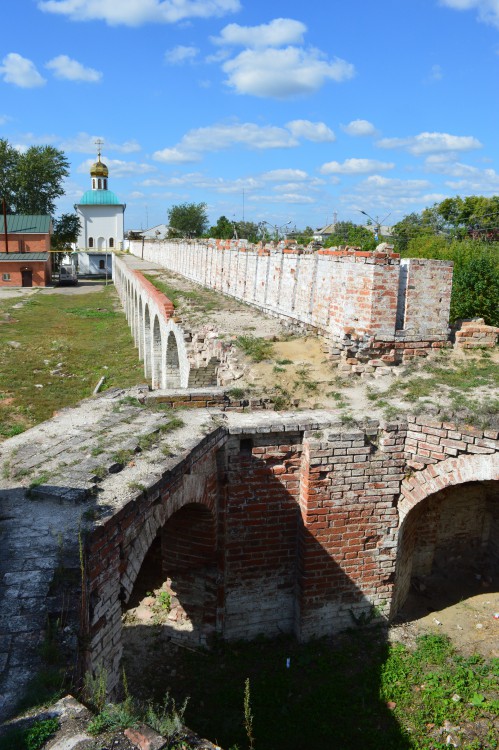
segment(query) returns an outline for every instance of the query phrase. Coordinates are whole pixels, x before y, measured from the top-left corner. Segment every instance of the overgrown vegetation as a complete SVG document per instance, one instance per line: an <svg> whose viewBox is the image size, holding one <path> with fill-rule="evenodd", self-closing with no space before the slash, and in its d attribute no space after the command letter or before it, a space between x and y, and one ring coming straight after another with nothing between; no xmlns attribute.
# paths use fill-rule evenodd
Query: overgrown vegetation
<svg viewBox="0 0 499 750"><path fill-rule="evenodd" d="M432 401L437 393L440 418L444 421L455 421L471 424L483 429L495 424L499 414L499 399L493 395L499 385L499 369L487 350L469 355L464 360L451 362L444 353L439 359L419 365L409 366L405 376L397 378L387 389L381 392L368 390L367 397L379 407L384 408L386 418L392 418L401 412L408 411L415 413L436 406ZM395 398L400 399L406 405L394 406L393 402ZM477 389L483 389L481 394ZM476 395L471 394L476 390Z"/></svg>
<svg viewBox="0 0 499 750"><path fill-rule="evenodd" d="M273 357L273 343L267 339L253 336L246 335L244 336L239 336L236 340L237 346L251 359L255 362L260 362Z"/></svg>
<svg viewBox="0 0 499 750"><path fill-rule="evenodd" d="M28 728L10 730L4 736L0 738L0 750L39 750L44 747L47 740L55 734L59 727L59 720L56 718L49 718L37 721Z"/></svg>
<svg viewBox="0 0 499 750"><path fill-rule="evenodd" d="M205 312L218 309L220 306L221 295L207 289L200 287L194 290L184 290L176 288L164 280L154 275L144 273L143 276L169 299L180 313L190 310L194 312L200 311Z"/></svg>
<svg viewBox="0 0 499 750"><path fill-rule="evenodd" d="M176 654L174 680L154 668L146 676L148 691L159 701L168 687L180 699L188 691L191 697L185 715L186 725L224 747L255 748L259 750L302 750L306 748L360 748L367 750L444 750L448 734L469 750L492 750L497 747L497 717L499 705L499 659L485 660L479 656L459 656L445 636L429 635L418 638L416 650L387 644L383 630L359 628L332 641L325 639L299 645L287 636L276 640L261 639L252 643L219 643L212 652L195 653L181 648Z"/></svg>
<svg viewBox="0 0 499 750"><path fill-rule="evenodd" d="M91 395L96 384L102 375L106 376L105 387L127 387L144 381L143 368L139 361L123 312L113 309L119 305L114 289L110 288L84 295L37 294L28 300L21 309L12 309L13 301L1 302L0 311L10 323L0 326L0 436L9 437L53 416L55 411Z"/></svg>
<svg viewBox="0 0 499 750"><path fill-rule="evenodd" d="M452 323L460 318L483 317L488 324L499 326L499 232L497 228L497 219L499 204L499 196L468 196L464 199L458 196L436 203L419 214L413 212L392 227L396 250L407 257L422 257L454 261L454 271L450 318Z"/></svg>
<svg viewBox="0 0 499 750"><path fill-rule="evenodd" d="M88 673L85 676L84 697L88 703L97 713L87 726L87 731L94 736L107 732L113 732L136 726L140 723L146 723L166 739L168 748L174 748L186 747L182 742L184 735L184 716L188 701L186 697L178 707L168 690L160 702L149 701L145 703L133 698L129 691L126 673L123 672L124 701L116 703L106 703L106 691L107 675L106 670L101 668L94 677Z"/></svg>

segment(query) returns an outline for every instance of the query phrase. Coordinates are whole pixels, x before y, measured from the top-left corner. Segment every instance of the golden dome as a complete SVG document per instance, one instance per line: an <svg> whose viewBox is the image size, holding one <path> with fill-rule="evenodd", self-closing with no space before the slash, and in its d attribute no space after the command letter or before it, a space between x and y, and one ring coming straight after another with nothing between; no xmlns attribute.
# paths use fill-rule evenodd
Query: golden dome
<svg viewBox="0 0 499 750"><path fill-rule="evenodd" d="M97 162L93 164L90 170L90 175L97 177L108 177L108 169L106 165L100 161L100 157Z"/></svg>

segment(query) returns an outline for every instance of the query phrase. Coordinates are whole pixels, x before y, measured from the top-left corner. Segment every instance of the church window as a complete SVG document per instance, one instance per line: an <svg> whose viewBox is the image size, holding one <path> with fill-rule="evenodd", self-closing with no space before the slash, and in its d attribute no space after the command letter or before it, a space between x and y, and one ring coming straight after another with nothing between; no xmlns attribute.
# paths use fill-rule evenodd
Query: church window
<svg viewBox="0 0 499 750"><path fill-rule="evenodd" d="M96 182L95 178L93 179L92 180L92 186L94 190L96 187Z"/></svg>
<svg viewBox="0 0 499 750"><path fill-rule="evenodd" d="M88 242L89 249L94 247L94 241L93 237L89 237Z"/></svg>
<svg viewBox="0 0 499 750"><path fill-rule="evenodd" d="M99 269L105 269L105 264L104 260L99 260Z"/></svg>
<svg viewBox="0 0 499 750"><path fill-rule="evenodd" d="M110 237L112 238L109 238L109 247L112 248L114 247L114 238Z"/></svg>
<svg viewBox="0 0 499 750"><path fill-rule="evenodd" d="M108 190L107 189L107 179L104 179L104 189Z"/></svg>
<svg viewBox="0 0 499 750"><path fill-rule="evenodd" d="M98 189L101 189L102 187L102 182L100 178L98 180Z"/></svg>

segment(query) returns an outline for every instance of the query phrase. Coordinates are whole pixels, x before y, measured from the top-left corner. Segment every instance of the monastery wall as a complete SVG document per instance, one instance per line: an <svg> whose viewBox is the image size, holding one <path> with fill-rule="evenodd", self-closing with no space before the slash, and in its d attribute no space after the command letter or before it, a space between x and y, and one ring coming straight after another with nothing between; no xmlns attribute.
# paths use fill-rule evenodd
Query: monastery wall
<svg viewBox="0 0 499 750"><path fill-rule="evenodd" d="M383 251L367 252L354 249L325 249L309 252L287 247L283 243L253 246L244 241L186 240L166 241L130 241L130 252L205 286L232 296L269 314L278 316L314 330L327 339L332 357L358 358L352 365L375 359L382 365L426 354L432 349L445 345L449 336L448 321L452 280L452 262L424 259L408 259L401 261L398 254Z"/></svg>

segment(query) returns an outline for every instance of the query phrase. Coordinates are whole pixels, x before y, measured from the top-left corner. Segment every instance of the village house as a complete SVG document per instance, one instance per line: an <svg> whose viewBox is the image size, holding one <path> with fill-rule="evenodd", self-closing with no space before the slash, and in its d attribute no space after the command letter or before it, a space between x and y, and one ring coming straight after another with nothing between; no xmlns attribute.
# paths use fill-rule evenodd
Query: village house
<svg viewBox="0 0 499 750"><path fill-rule="evenodd" d="M50 285L52 280L50 244L50 237L52 229L51 217L47 215L32 215L9 214L0 217L0 286L9 286L36 287Z"/></svg>

